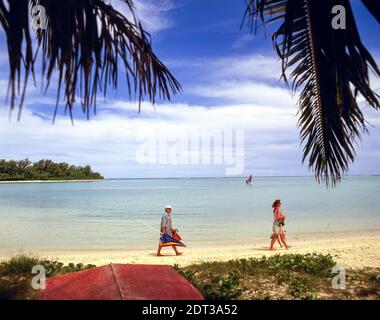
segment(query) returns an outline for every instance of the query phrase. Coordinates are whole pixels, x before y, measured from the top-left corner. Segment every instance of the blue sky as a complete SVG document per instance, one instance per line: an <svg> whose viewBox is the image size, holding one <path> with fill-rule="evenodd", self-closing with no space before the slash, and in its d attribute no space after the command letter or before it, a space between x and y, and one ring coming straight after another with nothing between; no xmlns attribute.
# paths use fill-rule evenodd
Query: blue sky
<svg viewBox="0 0 380 320"><path fill-rule="evenodd" d="M142 0L136 2L137 11L143 24L152 36L154 50L182 84L183 92L174 97L171 103L160 100L154 108L148 103L143 103L141 115L137 111L137 105L128 99L126 83L121 80L117 91L111 92L106 100L99 99L98 112L89 122L77 111L74 128L62 109L55 125L51 124L54 102L54 85L45 97L39 89L30 84L21 122L16 121L16 111L12 115L12 121L8 120L9 111L4 99L8 73L4 35L0 34L0 127L0 158L17 159L28 157L33 160L45 158L79 164L90 164L108 177L159 177L226 176L226 168L237 164L226 158L226 145L212 150L211 162L196 164L185 160L195 152L192 145L181 161L157 161L162 153L178 151L181 137L220 135L227 135L232 131L232 142L241 131L244 137L242 153L243 166L239 176L253 172L257 175L309 175L307 165L301 165L302 154L298 136L296 99L292 98L287 88L279 81L280 65L272 47L270 36L266 39L262 31L252 36L245 27L240 28L244 7L244 1L216 0ZM365 135L357 150L357 160L351 168L350 174L380 174L379 157L380 115L363 105L367 119L375 127L370 127L370 135ZM358 0L352 2L364 42L379 64L380 48L378 38L379 26ZM113 4L122 11L127 10L119 0L111 0ZM165 148L158 144L157 136L169 141ZM373 79L373 88L380 88L380 79ZM231 144L231 152L237 151L237 140ZM141 160L141 150L147 151L145 162Z"/></svg>

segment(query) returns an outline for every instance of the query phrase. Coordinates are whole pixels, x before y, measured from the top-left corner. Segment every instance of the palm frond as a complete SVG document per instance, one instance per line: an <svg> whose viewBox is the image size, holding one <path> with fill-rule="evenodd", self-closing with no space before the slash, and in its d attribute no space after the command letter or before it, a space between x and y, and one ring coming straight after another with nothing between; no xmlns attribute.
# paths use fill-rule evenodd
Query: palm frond
<svg viewBox="0 0 380 320"><path fill-rule="evenodd" d="M377 20L380 24L380 6L378 1L370 0L362 0L363 3L370 12Z"/></svg>
<svg viewBox="0 0 380 320"><path fill-rule="evenodd" d="M350 164L355 160L355 144L361 136L361 132L366 132L366 122L356 99L358 92L363 96L369 105L377 109L379 108L379 96L371 89L369 81L369 67L379 77L380 72L375 61L361 41L352 12L349 0L326 0L322 1L304 0L250 0L247 5L246 18L251 27L254 20L259 18L262 23L274 22L279 24L277 31L273 33L273 43L282 62L282 76L288 84L288 76L292 79L291 86L293 91L301 90L299 97L299 122L301 141L303 145L303 162L308 158L309 166L315 173L317 180L333 186L339 181L342 174L347 172ZM334 5L342 5L346 8L347 18L347 29L334 30L331 25L332 16L331 12Z"/></svg>
<svg viewBox="0 0 380 320"><path fill-rule="evenodd" d="M96 113L96 99L99 91L106 95L108 86L117 87L120 70L119 62L123 64L127 81L127 90L130 97L137 98L140 102L145 98L154 103L157 97L170 100L171 95L181 90L181 86L167 68L157 57L154 53L151 46L150 35L144 31L135 14L132 0L123 0L131 13L131 17L125 17L104 0L0 0L0 25L5 31L8 43L8 51L10 63L9 91L11 106L14 110L16 98L20 96L19 110L21 111L30 72L35 76L34 68L36 57L33 51L31 37L32 32L29 28L29 6L41 5L45 8L48 19L47 29L36 30L37 46L36 52L42 57L42 76L46 82L45 91L54 79L58 79L57 92L57 103L54 115L55 116L63 89L65 107L71 114L77 97L81 98L82 111L88 115L92 106ZM22 73L24 77L24 85L20 84Z"/></svg>
<svg viewBox="0 0 380 320"><path fill-rule="evenodd" d="M21 96L20 105L22 105L24 100L28 79L31 71L33 72L33 61L32 42L29 27L29 13L28 1L24 0L9 2L7 7L4 0L0 0L0 24L4 29L7 39L9 62L9 67L10 71L8 84L7 97L10 96L10 100L11 110L14 110L16 94ZM22 47L25 42L25 48ZM24 85L20 85L22 81Z"/></svg>

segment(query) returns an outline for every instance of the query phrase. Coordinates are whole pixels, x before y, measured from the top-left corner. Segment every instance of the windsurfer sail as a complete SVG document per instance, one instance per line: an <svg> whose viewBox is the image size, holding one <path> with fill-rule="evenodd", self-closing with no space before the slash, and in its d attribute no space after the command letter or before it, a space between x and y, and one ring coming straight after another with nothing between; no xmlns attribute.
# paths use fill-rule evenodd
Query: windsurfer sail
<svg viewBox="0 0 380 320"><path fill-rule="evenodd" d="M246 180L246 184L249 185L251 185L253 180L253 178L252 173Z"/></svg>

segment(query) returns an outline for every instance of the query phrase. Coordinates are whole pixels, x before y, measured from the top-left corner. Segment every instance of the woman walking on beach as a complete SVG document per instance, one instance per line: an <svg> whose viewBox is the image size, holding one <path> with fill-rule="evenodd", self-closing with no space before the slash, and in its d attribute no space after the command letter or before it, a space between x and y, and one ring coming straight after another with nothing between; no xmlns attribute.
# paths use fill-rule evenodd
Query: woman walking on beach
<svg viewBox="0 0 380 320"><path fill-rule="evenodd" d="M272 238L269 250L275 250L273 246L278 239L281 246L280 240L284 245L287 250L291 246L287 245L285 238L285 235L282 229L282 225L284 225L285 215L282 213L281 208L281 201L276 199L272 205L274 218L273 225L273 231Z"/></svg>

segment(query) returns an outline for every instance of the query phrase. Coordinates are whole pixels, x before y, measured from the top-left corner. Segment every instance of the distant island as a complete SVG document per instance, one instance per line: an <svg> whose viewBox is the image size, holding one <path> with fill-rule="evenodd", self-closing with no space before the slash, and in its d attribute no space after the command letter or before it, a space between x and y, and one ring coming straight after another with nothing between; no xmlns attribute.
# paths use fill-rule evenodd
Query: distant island
<svg viewBox="0 0 380 320"><path fill-rule="evenodd" d="M32 162L28 159L18 160L20 161L10 160L0 160L0 182L44 181L61 181L84 180L101 180L105 178L100 173L92 171L90 165L82 166L77 166L71 165L65 162L60 163L56 163L51 160L46 159L40 160L37 162Z"/></svg>

